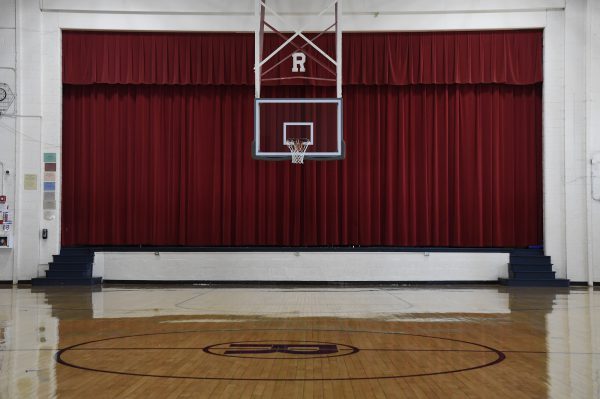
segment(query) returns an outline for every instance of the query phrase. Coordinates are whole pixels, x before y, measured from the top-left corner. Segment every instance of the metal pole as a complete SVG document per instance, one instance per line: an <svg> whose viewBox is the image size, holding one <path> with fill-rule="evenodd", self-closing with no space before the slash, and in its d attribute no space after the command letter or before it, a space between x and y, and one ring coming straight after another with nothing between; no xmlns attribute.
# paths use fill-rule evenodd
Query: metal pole
<svg viewBox="0 0 600 399"><path fill-rule="evenodd" d="M257 25L255 28L255 67L254 65L255 73L255 98L260 98L261 94L261 64L263 39L264 33L264 29L265 7L262 5L261 0L255 0L255 17L257 21Z"/></svg>
<svg viewBox="0 0 600 399"><path fill-rule="evenodd" d="M335 33L336 35L336 84L337 98L342 98L342 25L341 21L342 13L342 0L337 0L335 5L336 31Z"/></svg>

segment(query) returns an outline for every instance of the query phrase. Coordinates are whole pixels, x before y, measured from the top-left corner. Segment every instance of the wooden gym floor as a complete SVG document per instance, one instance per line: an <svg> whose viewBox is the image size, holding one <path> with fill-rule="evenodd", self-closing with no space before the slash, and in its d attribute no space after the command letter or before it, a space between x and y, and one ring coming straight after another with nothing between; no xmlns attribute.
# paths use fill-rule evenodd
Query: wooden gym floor
<svg viewBox="0 0 600 399"><path fill-rule="evenodd" d="M600 398L600 291L587 288L555 289L532 288L511 289L494 286L356 287L347 288L285 287L258 288L240 287L172 286L154 287L108 286L101 288L8 288L0 289L0 398L419 398Z"/></svg>

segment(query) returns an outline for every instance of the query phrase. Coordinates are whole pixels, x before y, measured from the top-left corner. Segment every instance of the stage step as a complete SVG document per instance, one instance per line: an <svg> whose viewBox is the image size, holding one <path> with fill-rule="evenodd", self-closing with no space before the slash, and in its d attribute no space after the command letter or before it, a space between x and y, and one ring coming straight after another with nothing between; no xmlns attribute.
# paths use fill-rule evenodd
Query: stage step
<svg viewBox="0 0 600 399"><path fill-rule="evenodd" d="M517 248L519 249L514 249L511 251L511 255L520 256L544 256L544 253L543 249L533 249Z"/></svg>
<svg viewBox="0 0 600 399"><path fill-rule="evenodd" d="M510 278L516 279L531 280L548 280L555 279L555 271L519 271L521 272L510 271L509 274Z"/></svg>
<svg viewBox="0 0 600 399"><path fill-rule="evenodd" d="M550 264L551 260L550 256L522 255L514 255L510 254L510 263L529 264Z"/></svg>
<svg viewBox="0 0 600 399"><path fill-rule="evenodd" d="M499 278L499 284L507 286L532 287L569 287L571 282L567 279L560 279L538 280L530 280L516 279L508 278L510 279L503 278Z"/></svg>
<svg viewBox="0 0 600 399"><path fill-rule="evenodd" d="M49 267L52 268L56 267L61 268L77 269L90 268L93 266L93 261L79 262L66 262L61 259L58 260L60 261L53 262L49 262Z"/></svg>
<svg viewBox="0 0 600 399"><path fill-rule="evenodd" d="M552 271L552 264L529 264L509 263L509 271L516 272L526 272L530 271L533 272L537 272Z"/></svg>
<svg viewBox="0 0 600 399"><path fill-rule="evenodd" d="M88 248L81 248L75 247L73 248L61 248L60 253L60 255L69 256L89 256L94 257L94 251Z"/></svg>
<svg viewBox="0 0 600 399"><path fill-rule="evenodd" d="M92 278L92 269L88 270L46 270L46 277L49 279L62 279L85 278Z"/></svg>
<svg viewBox="0 0 600 399"><path fill-rule="evenodd" d="M60 255L53 255L53 262L49 262L49 268L46 272L46 278L36 278L31 280L32 285L89 285L100 284L103 278L97 277L93 277L93 272L94 252L88 248L61 248Z"/></svg>
<svg viewBox="0 0 600 399"><path fill-rule="evenodd" d="M32 285L37 286L67 285L94 285L102 283L102 277L94 277L92 278L68 278L57 279L39 278L35 278L31 280Z"/></svg>
<svg viewBox="0 0 600 399"><path fill-rule="evenodd" d="M513 286L550 287L560 287L569 286L570 282L566 279L556 279L555 273L552 269L551 257L544 255L543 249L534 248L536 249L516 249L511 252L510 257L510 261L508 264L509 278L500 278L499 283L503 285Z"/></svg>
<svg viewBox="0 0 600 399"><path fill-rule="evenodd" d="M86 256L78 255L53 255L53 258L54 262L69 263L73 262L74 263L82 263L93 262L94 257L92 256L94 255L84 255Z"/></svg>

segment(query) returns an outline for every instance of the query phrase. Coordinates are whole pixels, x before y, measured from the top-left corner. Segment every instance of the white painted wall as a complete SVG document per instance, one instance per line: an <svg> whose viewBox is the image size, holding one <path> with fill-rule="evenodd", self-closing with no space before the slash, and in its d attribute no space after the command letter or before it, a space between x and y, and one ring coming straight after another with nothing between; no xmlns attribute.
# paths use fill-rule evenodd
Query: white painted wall
<svg viewBox="0 0 600 399"><path fill-rule="evenodd" d="M565 11L565 67L564 90L565 99L564 106L564 133L565 205L565 219L571 221L566 224L565 239L566 256L571 264L587 265L587 221L586 194L587 182L585 177L587 164L585 147L586 103L585 76L586 64L581 59L586 47L585 33L586 29L585 22L586 0L570 0L569 6ZM579 267L569 271L570 278L580 281L587 280L587 269Z"/></svg>
<svg viewBox="0 0 600 399"><path fill-rule="evenodd" d="M600 72L600 27L600 1L588 0L586 16L586 41L587 45L585 49L586 77L586 152L588 161L594 156L600 153ZM600 282L600 252L598 243L600 242L600 202L591 200L591 191L590 166L589 161L587 167L588 184L587 189L587 206L588 212L587 216L588 228L588 260L593 281Z"/></svg>
<svg viewBox="0 0 600 399"><path fill-rule="evenodd" d="M344 29L349 31L472 30L481 29L544 28L544 215L546 252L551 255L558 276L584 282L590 274L589 265L594 265L595 280L600 281L600 254L593 251L600 237L600 203L590 200L590 156L600 150L600 79L595 71L600 70L600 2L593 0L490 0L485 2L474 0L415 0L396 2L381 0L346 0L344 4ZM58 152L60 166L61 120L61 29L137 30L158 31L252 31L254 25L252 0L220 1L172 0L168 2L153 0L0 0L0 66L17 67L18 113L31 116L0 119L0 158L15 165L12 185L17 204L15 250L0 253L0 280L27 280L38 275L59 247L60 209L56 221L44 220L41 208L42 192L22 191L23 173L41 174L41 157L43 152ZM449 269L447 263L434 264L436 273L416 270L423 279L448 280L480 280L482 274L494 269L496 260L485 261L472 254L462 254L463 269ZM312 4L320 5L324 0L313 2L291 2L288 9L280 0L277 4L292 15L298 24L307 19L303 12ZM157 275L141 268L148 254L129 254L128 266L140 271L135 279L152 279ZM399 264L412 266L411 254L388 254ZM115 272L110 254L104 256L105 278ZM10 70L0 69L0 78L9 81L16 78ZM228 264L237 260L236 255L221 254L221 262ZM39 232L41 228L49 228L50 239L42 242ZM345 258L341 255L333 261L334 268L344 266ZM264 254L267 264L283 254ZM323 28L317 19L308 29ZM466 265L474 259L482 261L482 265ZM15 38L17 42L17 57L13 56ZM12 274L13 264L17 265L17 275Z"/></svg>
<svg viewBox="0 0 600 399"><path fill-rule="evenodd" d="M564 11L548 11L546 26L544 32L544 47L543 126L543 153L544 189L544 235L545 253L551 256L557 277L565 278L567 271L565 227L565 191L564 168L565 163L564 140L564 77L565 73L564 64Z"/></svg>
<svg viewBox="0 0 600 399"><path fill-rule="evenodd" d="M0 82L6 83L14 90L16 86L16 23L15 0L0 0L0 45ZM16 119L12 118L0 118L0 160L10 172L10 176L0 176L4 184L4 193L8 199L8 204L10 208L14 209L15 205L15 199L16 155L16 141L15 139ZM14 261L14 250L10 249L0 249L0 280L11 280ZM15 109L15 104L13 104L11 111Z"/></svg>
<svg viewBox="0 0 600 399"><path fill-rule="evenodd" d="M138 253L130 252L104 252L103 257L104 278L110 280L185 280L208 281L441 281L464 280L487 281L496 280L499 276L507 277L508 253L427 253L359 252L186 252L161 252L158 256L151 252Z"/></svg>

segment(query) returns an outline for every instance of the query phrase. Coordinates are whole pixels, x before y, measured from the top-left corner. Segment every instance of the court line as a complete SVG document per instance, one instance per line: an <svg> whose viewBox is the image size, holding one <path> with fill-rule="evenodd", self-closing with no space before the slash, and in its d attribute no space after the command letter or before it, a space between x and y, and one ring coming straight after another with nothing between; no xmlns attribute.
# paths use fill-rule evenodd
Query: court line
<svg viewBox="0 0 600 399"><path fill-rule="evenodd" d="M409 349L401 348L397 349L381 348L361 348L360 351L388 351L411 352L443 352L447 351L452 352L463 352L486 353L492 352L488 350L449 349ZM93 348L73 348L68 351L82 351L105 350L181 350L202 350L204 347L166 347L162 348L154 347L146 347L142 348L136 347L106 348L101 348L95 347ZM553 351L512 350L502 350L503 353L528 354L540 354L544 355L548 354L563 355L573 355L600 356L600 352L575 352ZM58 351L69 347L64 348L36 348L6 349L0 349L0 352L19 352Z"/></svg>
<svg viewBox="0 0 600 399"><path fill-rule="evenodd" d="M114 351L145 350L203 350L208 347L94 347L90 348L73 348L68 351L100 351L103 350ZM494 353L489 350L450 349L415 349L397 348L399 349L391 348L361 348L359 352L368 351L387 351L410 352L463 352L486 353ZM352 349L342 349L337 350L352 352ZM44 350L58 350L49 348ZM338 345L343 345L345 344L331 343ZM229 349L227 348L215 348L218 349ZM512 351L501 351L506 353ZM265 341L256 341L259 342L267 342ZM246 342L253 342L251 341L243 341ZM306 342L312 342L311 340ZM537 353L536 351L531 353Z"/></svg>
<svg viewBox="0 0 600 399"><path fill-rule="evenodd" d="M75 344L60 350L55 354L55 358L56 362L67 367L88 371L112 374L132 376L197 380L240 381L281 381L294 382L317 381L346 381L392 379L429 376L457 373L489 367L500 363L506 359L506 355L501 351L485 345L472 342L448 338L406 333L402 332L388 331L321 329L225 329L223 330L192 330L168 332L149 333L124 336L120 336L101 339ZM400 335L435 339L472 345L484 348L491 352L496 354L496 359L484 364L474 366L460 369L440 371L436 372L389 376L363 377L305 378L240 378L218 377L204 377L150 374L126 372L96 369L71 363L63 359L62 355L66 352L88 344L118 339L153 336L160 335L189 333L212 332L249 332L251 331L267 331L298 332L302 331L317 332L334 332L380 334L385 335Z"/></svg>
<svg viewBox="0 0 600 399"><path fill-rule="evenodd" d="M188 299L174 304L174 306L183 309L192 310L196 310L182 306L181 305L187 302L197 298L205 295L211 292L215 291L215 289L208 289L208 291L207 292L203 292L199 294L195 295Z"/></svg>
<svg viewBox="0 0 600 399"><path fill-rule="evenodd" d="M419 349L397 348L361 348L359 352L368 351L378 351L401 352L456 352L479 353L494 353L489 350L452 349ZM118 351L122 350L126 351L131 350L202 350L206 347L121 347L117 348L111 347L95 347L91 348L74 348L69 350L76 351L98 351L103 350L114 351ZM517 350L502 350L503 353L543 354L585 355L600 355L600 353L592 352L555 352L539 351ZM343 348L338 351L353 351L350 349L343 349ZM49 348L43 350L57 350ZM37 349L28 349L31 351L35 351ZM219 349L228 349L226 348L216 348Z"/></svg>
<svg viewBox="0 0 600 399"><path fill-rule="evenodd" d="M407 306L405 309L409 309L414 307L414 304L411 303L391 293L390 290L383 289L379 289L382 291L395 298L396 299L401 301L408 305Z"/></svg>

